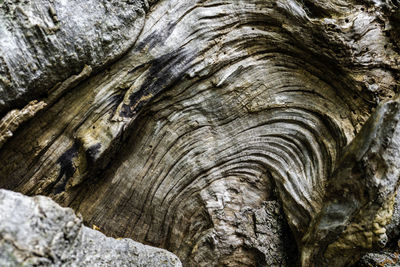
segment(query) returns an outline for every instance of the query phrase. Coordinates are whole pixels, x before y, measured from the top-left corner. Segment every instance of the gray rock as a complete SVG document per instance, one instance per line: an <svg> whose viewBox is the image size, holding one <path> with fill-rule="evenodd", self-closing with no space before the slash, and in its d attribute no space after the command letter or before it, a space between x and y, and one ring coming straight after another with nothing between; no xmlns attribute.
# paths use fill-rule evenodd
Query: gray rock
<svg viewBox="0 0 400 267"><path fill-rule="evenodd" d="M372 266L389 267L396 267L400 266L400 260L399 253L385 251L387 252L373 253L369 253L362 257L359 262L354 266L356 267L368 267Z"/></svg>
<svg viewBox="0 0 400 267"><path fill-rule="evenodd" d="M47 197L39 196L30 198L21 194L1 189L0 194L0 266L122 266L182 266L179 259L173 254L165 250L144 245L129 239L117 240L106 236L100 232L83 226L81 219L75 215L72 209L61 207Z"/></svg>

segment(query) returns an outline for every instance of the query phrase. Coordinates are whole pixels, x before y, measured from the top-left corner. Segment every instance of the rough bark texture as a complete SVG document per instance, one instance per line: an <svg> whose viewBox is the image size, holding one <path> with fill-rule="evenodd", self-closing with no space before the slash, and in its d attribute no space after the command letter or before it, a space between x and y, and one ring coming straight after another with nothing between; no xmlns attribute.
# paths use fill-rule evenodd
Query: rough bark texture
<svg viewBox="0 0 400 267"><path fill-rule="evenodd" d="M307 266L315 265L319 266L331 264L335 266L345 266L359 258L361 254L377 245L385 246L388 238L386 234L386 227L389 223L393 214L394 202L400 175L400 101L389 101L379 106L377 110L366 123L361 131L346 149L335 171L327 184L323 206L318 216L314 217L308 232L303 239L302 254L302 265Z"/></svg>
<svg viewBox="0 0 400 267"><path fill-rule="evenodd" d="M165 250L143 245L128 239L117 240L105 236L98 231L83 226L81 218L76 217L72 210L68 208L63 208L47 197L39 196L30 198L23 195L5 190L0 190L0 265L4 267L9 266L142 266L182 266L178 258L171 253Z"/></svg>
<svg viewBox="0 0 400 267"><path fill-rule="evenodd" d="M119 1L103 1L93 0L85 1L75 0L65 1L44 0L26 1L2 0L0 10L1 21L0 32L0 114L17 105L21 105L29 100L46 95L57 83L63 81L73 74L82 70L83 66L87 64L96 69L116 59L131 47L143 26L145 11L148 7L147 0Z"/></svg>
<svg viewBox="0 0 400 267"><path fill-rule="evenodd" d="M249 266L292 265L300 262L305 266L325 264L339 266L355 262L361 255L384 243L380 236L389 225L398 184L398 113L381 110L397 110L398 100L377 106L381 101L396 98L399 87L399 35L400 15L398 1L284 0L187 1L180 0L144 1L43 1L21 3L14 1L1 1L0 31L19 33L1 35L0 97L4 102L0 108L5 114L0 125L0 186L30 195L43 194L81 213L85 223L98 225L105 233L165 248L177 254L186 266ZM33 35L19 22L21 17L34 22L39 17L48 25L57 13L56 28ZM338 193L344 191L342 215L338 216L332 209ZM372 113L383 120L363 126ZM47 62L35 71L28 64L38 65L37 60ZM388 237L390 245L397 240L397 233ZM363 250L345 247L358 242ZM325 229L325 221L334 228ZM67 42L79 43L71 48ZM115 26L107 29L107 22Z"/></svg>

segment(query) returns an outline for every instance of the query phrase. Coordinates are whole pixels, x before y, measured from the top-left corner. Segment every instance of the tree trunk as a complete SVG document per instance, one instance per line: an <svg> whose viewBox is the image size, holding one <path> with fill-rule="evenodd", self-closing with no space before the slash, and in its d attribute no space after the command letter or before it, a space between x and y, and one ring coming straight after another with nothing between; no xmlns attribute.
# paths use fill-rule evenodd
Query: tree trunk
<svg viewBox="0 0 400 267"><path fill-rule="evenodd" d="M398 102L400 50L398 1L286 0L215 0L105 1L16 1L0 0L0 112L4 115L0 123L0 187L32 195L46 195L82 214L85 224L99 226L103 232L116 237L125 237L173 251L186 266L287 266L299 264L303 266L347 266L357 261L364 253L381 248L398 237L385 234L393 212L399 177L400 130Z"/></svg>

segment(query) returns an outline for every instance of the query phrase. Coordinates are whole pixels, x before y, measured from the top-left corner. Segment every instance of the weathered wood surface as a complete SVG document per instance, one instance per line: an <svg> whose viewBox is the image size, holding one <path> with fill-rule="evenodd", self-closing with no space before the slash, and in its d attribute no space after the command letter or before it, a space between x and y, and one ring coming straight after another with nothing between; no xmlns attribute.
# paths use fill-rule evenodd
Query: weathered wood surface
<svg viewBox="0 0 400 267"><path fill-rule="evenodd" d="M45 96L51 87L79 71L87 64L96 70L108 63L112 62L128 50L134 43L143 26L145 13L148 8L147 0L127 1L105 1L89 0L85 1L73 0L68 1L38 0L32 1L2 0L0 10L1 21L0 28L0 114L16 106L20 106L32 99Z"/></svg>
<svg viewBox="0 0 400 267"><path fill-rule="evenodd" d="M345 266L361 256L364 252L375 249L383 248L387 242L386 228L390 221L393 214L395 197L399 182L400 170L400 101L389 101L380 105L366 123L360 132L346 149L332 176L328 180L322 208L318 215L314 217L306 235L302 238L302 266Z"/></svg>
<svg viewBox="0 0 400 267"><path fill-rule="evenodd" d="M0 187L19 191L29 195L44 194L81 213L86 223L98 225L107 234L126 237L168 249L177 254L187 266L213 266L217 265L242 266L289 264L297 252L291 239L295 239L302 251L302 239L324 206L328 181L341 159L343 150L354 138L381 100L395 98L399 87L399 14L397 1L306 1L284 0L190 1L173 0L153 2L142 1L145 8L128 18L122 34L128 34L129 51L113 64L104 65L122 55L106 49L99 51L88 48L98 60L76 59L78 70L56 62L42 68L43 78L49 81L37 92L33 89L22 98L16 96L8 102L21 101L20 111L28 100L42 101L43 107L36 115L18 129L2 130L4 123L10 121L10 115L0 123L0 138L8 140L0 150ZM52 38L69 25L67 16L61 20L59 29L45 34L45 38ZM82 37L79 25L72 36L90 42L90 38ZM35 76L27 75L24 84L35 84ZM65 7L60 2L54 1L54 12ZM9 58L12 51L2 48L1 52ZM385 203L393 196L389 194L382 197ZM4 1L1 7L3 11L10 1ZM48 50L55 55L61 54L58 50ZM72 74L76 76L56 84ZM289 224L293 237L289 233L285 221ZM1 84L1 91L11 90ZM140 1L131 1L141 7Z"/></svg>

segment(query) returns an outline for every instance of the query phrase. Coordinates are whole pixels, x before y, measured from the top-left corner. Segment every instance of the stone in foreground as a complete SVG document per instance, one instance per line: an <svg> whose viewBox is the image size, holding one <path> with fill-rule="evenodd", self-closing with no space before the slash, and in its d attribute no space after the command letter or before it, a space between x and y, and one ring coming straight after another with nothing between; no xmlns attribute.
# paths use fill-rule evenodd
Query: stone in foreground
<svg viewBox="0 0 400 267"><path fill-rule="evenodd" d="M173 254L165 250L147 246L129 239L117 240L113 238L107 237L100 232L84 226L80 218L75 215L72 209L61 207L50 199L42 196L28 197L18 193L0 189L0 266L182 266L180 260Z"/></svg>

